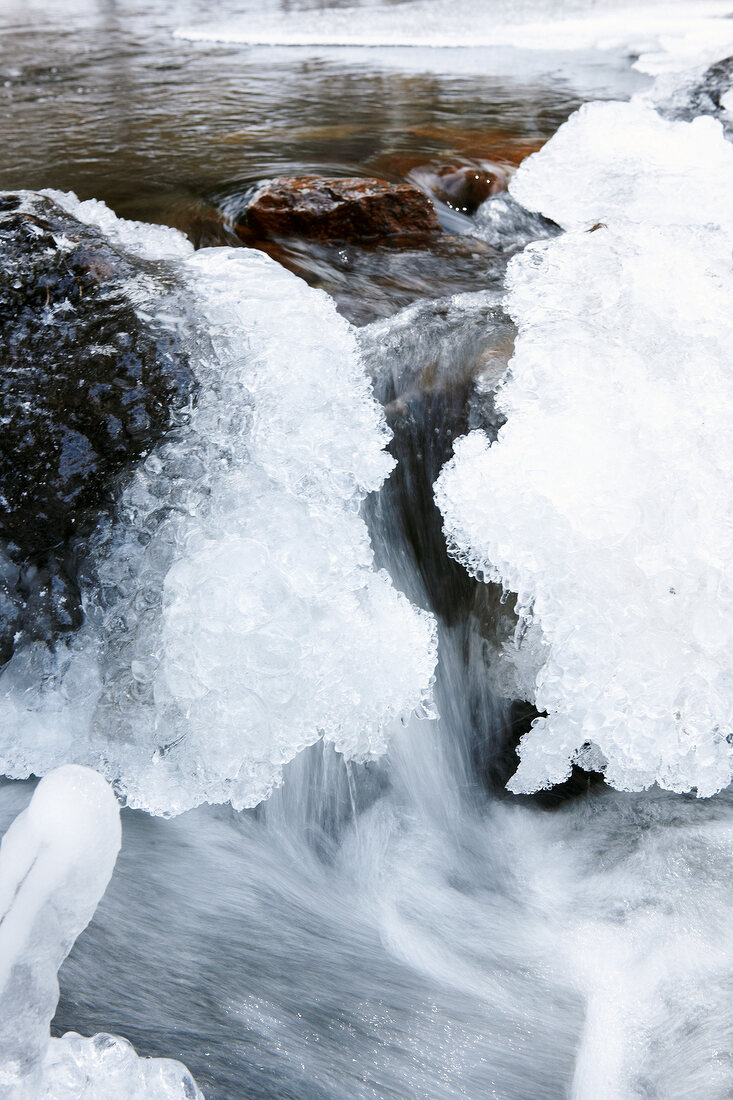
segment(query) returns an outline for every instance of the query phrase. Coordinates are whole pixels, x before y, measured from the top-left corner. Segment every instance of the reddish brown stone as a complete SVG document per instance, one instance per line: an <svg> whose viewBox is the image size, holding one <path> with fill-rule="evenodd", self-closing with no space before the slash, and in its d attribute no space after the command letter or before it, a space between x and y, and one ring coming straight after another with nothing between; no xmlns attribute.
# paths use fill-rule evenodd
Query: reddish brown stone
<svg viewBox="0 0 733 1100"><path fill-rule="evenodd" d="M257 237L302 237L327 241L331 240L384 242L389 240L412 239L432 236L441 230L431 199L411 184L395 184L376 179L303 177L288 178L282 177L264 183L254 194L246 210L246 226Z"/></svg>

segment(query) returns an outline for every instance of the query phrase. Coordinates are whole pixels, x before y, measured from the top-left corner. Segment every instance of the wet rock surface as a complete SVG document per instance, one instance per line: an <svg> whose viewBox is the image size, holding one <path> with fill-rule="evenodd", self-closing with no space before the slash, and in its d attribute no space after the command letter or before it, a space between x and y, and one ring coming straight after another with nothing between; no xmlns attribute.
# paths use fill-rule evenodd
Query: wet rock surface
<svg viewBox="0 0 733 1100"><path fill-rule="evenodd" d="M81 615L75 578L84 537L109 500L115 478L154 445L169 425L172 410L185 405L193 389L192 376L172 326L152 321L144 312L156 300L163 301L168 289L148 266L118 250L47 197L27 192L0 194L0 468L0 661L7 659L22 638L47 640L78 625Z"/></svg>
<svg viewBox="0 0 733 1100"><path fill-rule="evenodd" d="M441 230L432 203L421 191L409 184L397 184L375 179L306 177L283 177L264 182L250 197L243 215L243 236L251 234L256 238L287 237L313 238L323 241L402 241L417 238L429 238Z"/></svg>
<svg viewBox="0 0 733 1100"><path fill-rule="evenodd" d="M710 66L699 81L691 87L689 94L689 116L694 117L700 114L718 114L725 111L724 97L733 90L733 57L729 57Z"/></svg>
<svg viewBox="0 0 733 1100"><path fill-rule="evenodd" d="M502 166L483 161L477 161L472 163L454 164L429 164L412 169L409 174L409 178L416 186L452 209L470 215L475 213L481 204L491 196L506 190L510 176L509 171Z"/></svg>
<svg viewBox="0 0 733 1100"><path fill-rule="evenodd" d="M259 248L314 286L332 295L340 312L355 325L364 325L394 314L420 300L500 288L509 258L531 240L554 235L560 230L545 218L522 209L503 189L489 195L472 215L434 199L444 232L421 237L395 236L383 241L339 241L297 237L260 239L246 226L243 213L255 186L244 179L179 207L175 225L188 234L196 248L221 244Z"/></svg>

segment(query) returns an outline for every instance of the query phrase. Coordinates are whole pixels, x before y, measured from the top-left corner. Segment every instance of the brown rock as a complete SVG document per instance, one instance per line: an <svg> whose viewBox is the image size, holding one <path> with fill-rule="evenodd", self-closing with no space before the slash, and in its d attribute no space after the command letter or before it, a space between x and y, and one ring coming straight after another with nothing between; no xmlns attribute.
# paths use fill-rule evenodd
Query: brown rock
<svg viewBox="0 0 733 1100"><path fill-rule="evenodd" d="M489 197L506 189L511 173L501 166L480 161L458 165L454 164L424 165L411 170L409 177L419 188L450 207L467 214L472 214Z"/></svg>
<svg viewBox="0 0 733 1100"><path fill-rule="evenodd" d="M431 200L415 186L361 178L281 177L265 182L252 196L245 215L247 229L257 237L304 237L327 241L332 240L378 242L434 236L441 229Z"/></svg>

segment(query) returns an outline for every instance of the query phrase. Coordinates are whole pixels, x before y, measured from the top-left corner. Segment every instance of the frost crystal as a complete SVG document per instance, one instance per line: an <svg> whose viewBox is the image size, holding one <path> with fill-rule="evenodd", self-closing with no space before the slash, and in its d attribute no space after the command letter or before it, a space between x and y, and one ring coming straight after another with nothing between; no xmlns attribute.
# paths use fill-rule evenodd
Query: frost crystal
<svg viewBox="0 0 733 1100"><path fill-rule="evenodd" d="M100 525L90 544L88 577L83 592L86 624L66 646L26 648L1 673L2 770L20 777L71 760L91 765L115 782L130 804L163 814L177 813L203 802L231 801L238 808L257 804L280 782L283 765L322 735L351 758L384 751L389 723L428 702L436 655L433 621L394 589L386 573L375 571L369 537L358 508L367 493L378 488L394 464L384 449L390 435L364 374L351 325L338 315L331 300L256 251L220 248L194 252L179 233L118 221L101 203L68 203L77 217L98 223L114 242L153 260L164 255L170 270L190 290L191 307L181 298L182 325L190 330L190 361L198 382L198 397L173 434L155 449L121 492L113 522Z"/></svg>
<svg viewBox="0 0 733 1100"><path fill-rule="evenodd" d="M460 440L435 489L453 551L471 570L518 593L521 612L540 626L549 651L536 683L536 706L544 713L521 743L521 765L509 785L516 792L531 792L566 779L573 761L603 768L611 785L636 790L657 783L672 790L710 795L731 782L733 717L733 441L733 323L729 317L733 290L733 152L717 122L706 117L690 123L663 121L649 106L634 104L594 104L578 111L541 152L525 162L511 185L514 198L569 230L562 238L532 245L510 265L508 308L520 332L499 402L508 419L493 447L481 432Z"/></svg>

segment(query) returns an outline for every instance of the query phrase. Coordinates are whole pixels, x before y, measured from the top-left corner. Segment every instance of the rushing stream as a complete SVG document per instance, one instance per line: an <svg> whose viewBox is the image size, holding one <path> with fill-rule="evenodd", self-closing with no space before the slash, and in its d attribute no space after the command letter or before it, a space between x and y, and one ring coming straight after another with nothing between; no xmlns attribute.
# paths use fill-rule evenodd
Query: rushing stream
<svg viewBox="0 0 733 1100"><path fill-rule="evenodd" d="M40 989L54 1003L53 973L93 911L58 975L61 994L51 1032L124 1035L142 1059L178 1059L208 1100L722 1100L733 1095L733 49L724 3L653 7L470 5L456 14L439 1L256 5L183 0L6 0L0 10L0 234L18 295L44 271L29 267L13 236L19 224L48 246L57 275L10 315L0 347L10 368L46 370L41 429L28 402L5 420L7 485L22 485L21 505L5 498L0 548L0 1096L9 1100L196 1100L196 1086L179 1066L139 1061L128 1047L25 1036L31 1085L13 1085L13 1024ZM254 183L274 176L379 176L396 184L462 158L512 179L469 212L435 201L442 232L419 247L292 240L249 244L240 222ZM164 367L162 391L172 419L156 439L163 398L118 409L93 375L56 447L56 376L47 338L85 343L90 371L122 348L126 371L142 385ZM137 441L127 466L115 450L86 452L87 405ZM101 771L123 804L121 848ZM94 460L94 495L76 487Z"/></svg>

